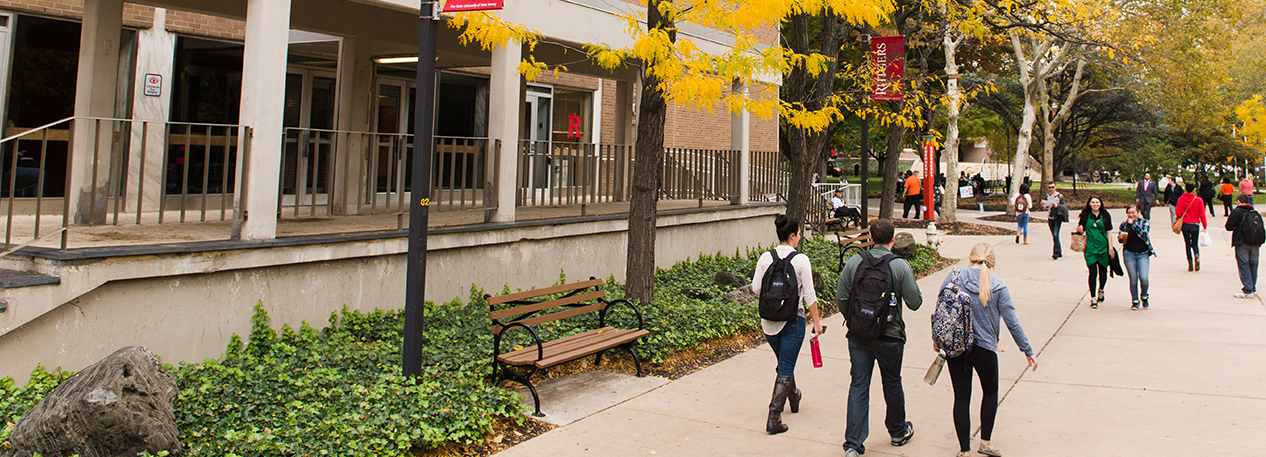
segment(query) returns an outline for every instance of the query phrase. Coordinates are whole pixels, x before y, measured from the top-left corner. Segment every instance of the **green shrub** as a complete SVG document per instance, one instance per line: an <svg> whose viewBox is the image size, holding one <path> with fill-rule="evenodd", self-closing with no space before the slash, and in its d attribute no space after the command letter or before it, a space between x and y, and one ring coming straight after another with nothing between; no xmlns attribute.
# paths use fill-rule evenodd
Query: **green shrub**
<svg viewBox="0 0 1266 457"><path fill-rule="evenodd" d="M491 324L483 291L472 287L470 302L426 303L422 375L414 379L400 375L403 310L332 313L329 327L318 331L305 323L296 330L286 325L275 331L261 305L257 305L248 344L235 334L222 358L172 367L181 390L174 409L187 456L270 456L283 455L404 456L416 449L477 441L486 435L497 418L521 419L518 395L488 383L492 359ZM714 273L724 270L750 277L763 248L729 256L707 255L657 271L655 303L641 305L645 326L652 333L636 347L643 360L662 363L675 352L693 349L709 340L758 331L759 323L754 306L727 302L721 297L732 288L714 285ZM72 373L48 372L39 366L26 386L17 388L11 378L0 379L0 441L6 447L12 424ZM817 291L822 303L833 304L838 276L838 246L833 242L818 237L804 240L802 249L823 279L823 288ZM594 313L536 327L544 341L594 329L599 317ZM630 307L616 307L607 316L608 325L630 328L637 323ZM918 273L936 264L935 251L922 245L912 264ZM503 344L503 352L531 344L527 332L514 331ZM625 297L624 285L609 277L601 287L612 301ZM684 288L704 288L712 298L698 299L683 294Z"/></svg>

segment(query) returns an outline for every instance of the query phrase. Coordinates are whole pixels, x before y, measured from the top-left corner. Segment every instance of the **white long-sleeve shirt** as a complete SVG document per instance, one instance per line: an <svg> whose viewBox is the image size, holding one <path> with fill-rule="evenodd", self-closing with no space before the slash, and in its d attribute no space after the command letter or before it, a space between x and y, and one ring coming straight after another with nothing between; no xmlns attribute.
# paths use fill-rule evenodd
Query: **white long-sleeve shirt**
<svg viewBox="0 0 1266 457"><path fill-rule="evenodd" d="M817 298L813 283L812 268L808 256L802 253L791 260L791 264L796 273L800 291L801 305L798 315L803 316L805 309L809 306L816 304ZM758 260L752 281L752 290L759 297L766 270L773 264L773 258L767 250ZM781 332L786 322L782 321L773 321L762 319L761 324L765 335L775 335ZM780 245L775 248L780 258L785 258L795 251L791 246Z"/></svg>

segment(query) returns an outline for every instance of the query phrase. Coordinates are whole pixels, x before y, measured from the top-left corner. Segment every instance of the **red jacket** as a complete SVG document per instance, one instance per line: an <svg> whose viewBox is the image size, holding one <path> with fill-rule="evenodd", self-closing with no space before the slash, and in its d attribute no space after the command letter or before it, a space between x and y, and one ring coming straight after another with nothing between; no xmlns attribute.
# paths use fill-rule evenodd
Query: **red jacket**
<svg viewBox="0 0 1266 457"><path fill-rule="evenodd" d="M1208 225L1204 208L1204 201L1192 193L1185 193L1179 199L1176 208L1176 215L1182 215L1183 223L1200 223L1206 230ZM1188 207L1192 208L1188 212Z"/></svg>

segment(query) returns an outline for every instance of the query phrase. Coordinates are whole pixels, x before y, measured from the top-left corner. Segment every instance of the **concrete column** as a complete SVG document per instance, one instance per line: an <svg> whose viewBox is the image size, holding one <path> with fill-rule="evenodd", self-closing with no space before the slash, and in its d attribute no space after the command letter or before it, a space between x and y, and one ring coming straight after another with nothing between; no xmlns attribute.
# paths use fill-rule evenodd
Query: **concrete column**
<svg viewBox="0 0 1266 457"><path fill-rule="evenodd" d="M135 76L138 80L134 86L132 119L145 122L145 126L138 122L132 125L127 176L128 181L126 203L127 211L158 211L159 201L164 196L164 185L162 179L166 146L165 124L170 118L170 105L176 36L165 29L167 9L155 8L153 27L138 33L137 59ZM161 78L160 91L157 96L146 93L146 80L149 75L156 75ZM142 170L142 142L144 142L144 166ZM138 195L141 206L138 210Z"/></svg>
<svg viewBox="0 0 1266 457"><path fill-rule="evenodd" d="M285 81L291 6L291 0L248 0L241 95L240 123L252 128L251 155L247 161L242 204L246 211L246 219L241 228L241 239L263 240L276 238L277 205L282 147Z"/></svg>
<svg viewBox="0 0 1266 457"><path fill-rule="evenodd" d="M114 116L118 77L118 69L123 0L85 0L79 59L74 113L76 117L97 117L110 118ZM104 223L108 206L107 201L115 126L114 122L100 122L100 132L96 129L98 122L78 118L75 124L69 182L67 189L74 224ZM101 157L95 157L97 149L101 151Z"/></svg>
<svg viewBox="0 0 1266 457"><path fill-rule="evenodd" d="M589 130L591 135L590 142L594 144L601 144L602 140L602 122L604 90L605 80L599 78L597 90L593 93L591 103L591 125Z"/></svg>
<svg viewBox="0 0 1266 457"><path fill-rule="evenodd" d="M339 92L338 99L337 130L355 132L368 132L370 128L370 112L373 106L373 69L371 40L362 33L362 37L344 37L341 45L338 75ZM370 148L374 143L373 138L366 134L352 133L345 136L340 133L336 162L335 187L336 191L335 212L346 215L358 214L364 191L365 176L364 165Z"/></svg>
<svg viewBox="0 0 1266 457"><path fill-rule="evenodd" d="M614 115L614 133L611 142L618 145L622 145L616 158L617 162L616 174L615 197L617 201L627 201L630 197L629 189L632 172L632 162L635 127L634 102L635 98L635 84L639 77L632 72L627 72L621 79L617 80Z"/></svg>
<svg viewBox="0 0 1266 457"><path fill-rule="evenodd" d="M497 162L497 178L496 189L497 207L490 218L494 222L511 222L515 220L518 165L518 145L520 121L520 112L523 102L520 77L516 69L522 60L522 46L511 43L504 47L494 48L492 52L489 92L489 139L494 142L500 140L501 144L499 160Z"/></svg>
<svg viewBox="0 0 1266 457"><path fill-rule="evenodd" d="M750 112L745 109L740 112L732 114L731 125L731 149L739 151L735 169L732 175L739 192L731 200L732 204L739 205L747 204L750 200L749 176L750 170ZM735 81L733 85L733 91L737 93L748 94L748 88L740 82Z"/></svg>

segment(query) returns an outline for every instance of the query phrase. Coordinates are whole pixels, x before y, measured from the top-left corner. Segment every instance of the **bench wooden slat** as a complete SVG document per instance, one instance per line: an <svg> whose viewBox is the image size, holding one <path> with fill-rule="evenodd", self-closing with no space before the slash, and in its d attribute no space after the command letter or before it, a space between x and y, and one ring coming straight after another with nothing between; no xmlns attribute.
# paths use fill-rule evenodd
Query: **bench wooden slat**
<svg viewBox="0 0 1266 457"><path fill-rule="evenodd" d="M591 280L532 290L488 298L488 305L496 305L519 300L581 289L601 285L604 280L598 279Z"/></svg>
<svg viewBox="0 0 1266 457"><path fill-rule="evenodd" d="M531 326L535 326L543 323L550 322L597 311L606 306L606 302L594 304L530 318L506 323L508 325L514 323L523 323ZM497 333L501 331L502 326L498 325L491 326L491 333Z"/></svg>
<svg viewBox="0 0 1266 457"><path fill-rule="evenodd" d="M554 300L532 304L520 306L513 308L490 312L490 319L496 319L525 314L560 306L568 305L601 298L605 296L605 291L597 291Z"/></svg>
<svg viewBox="0 0 1266 457"><path fill-rule="evenodd" d="M648 330L617 330L607 337L600 341L596 341L584 346L579 346L571 350L548 356L535 364L539 367L544 368L584 357L628 343L649 334Z"/></svg>
<svg viewBox="0 0 1266 457"><path fill-rule="evenodd" d="M845 232L844 231L843 236L847 236L850 237L858 235L862 235L869 236L870 234L870 228L865 228L867 229L862 229Z"/></svg>
<svg viewBox="0 0 1266 457"><path fill-rule="evenodd" d="M542 347L543 351L548 355L554 352L556 347L562 346L571 343L584 342L595 335L616 330L614 327L607 326L603 328L550 341L543 342ZM529 365L535 362L538 352L535 345L530 345L521 349L499 355L498 358L504 362L513 365Z"/></svg>
<svg viewBox="0 0 1266 457"><path fill-rule="evenodd" d="M855 248L864 249L868 248L874 245L874 243L870 241L866 241L868 242L861 243L841 245L840 247L842 251L844 250L851 249Z"/></svg>

